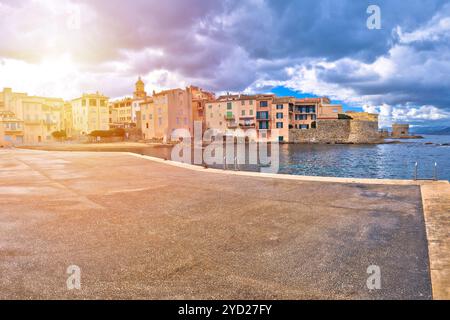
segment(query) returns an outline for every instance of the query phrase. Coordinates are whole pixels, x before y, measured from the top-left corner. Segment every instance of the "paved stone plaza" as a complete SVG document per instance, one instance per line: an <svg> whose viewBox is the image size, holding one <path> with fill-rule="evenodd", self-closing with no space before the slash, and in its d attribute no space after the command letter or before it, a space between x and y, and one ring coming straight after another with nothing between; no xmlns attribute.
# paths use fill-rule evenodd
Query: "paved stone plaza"
<svg viewBox="0 0 450 320"><path fill-rule="evenodd" d="M384 185L286 180L212 173L186 169L120 153L51 152L22 150L0 150L0 298L41 299L274 299L430 299L432 295L427 240L419 185ZM371 291L367 288L367 267L377 264L381 269L382 289ZM70 264L81 267L81 290L67 290L67 268Z"/></svg>

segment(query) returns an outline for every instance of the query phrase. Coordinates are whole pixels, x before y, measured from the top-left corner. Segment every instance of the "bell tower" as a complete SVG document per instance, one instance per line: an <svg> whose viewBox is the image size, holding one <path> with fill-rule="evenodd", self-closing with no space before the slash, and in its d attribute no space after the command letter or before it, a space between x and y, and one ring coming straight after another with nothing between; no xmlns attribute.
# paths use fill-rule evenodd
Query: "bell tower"
<svg viewBox="0 0 450 320"><path fill-rule="evenodd" d="M139 77L139 78L135 85L134 99L143 99L147 97L147 93L145 91L145 85L143 81L142 82L141 77Z"/></svg>

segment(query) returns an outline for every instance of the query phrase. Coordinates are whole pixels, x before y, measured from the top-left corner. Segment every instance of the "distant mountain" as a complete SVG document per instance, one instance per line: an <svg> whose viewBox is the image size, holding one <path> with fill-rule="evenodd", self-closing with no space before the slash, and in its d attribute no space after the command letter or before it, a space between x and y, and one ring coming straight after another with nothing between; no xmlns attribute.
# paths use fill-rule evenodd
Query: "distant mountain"
<svg viewBox="0 0 450 320"><path fill-rule="evenodd" d="M450 127L447 127L447 128L440 130L436 132L435 133L435 134L440 135L450 135Z"/></svg>
<svg viewBox="0 0 450 320"><path fill-rule="evenodd" d="M420 134L439 135L450 135L450 127L442 128L443 127L437 128L431 128L427 127L429 128L419 128L415 130L414 131L415 134Z"/></svg>

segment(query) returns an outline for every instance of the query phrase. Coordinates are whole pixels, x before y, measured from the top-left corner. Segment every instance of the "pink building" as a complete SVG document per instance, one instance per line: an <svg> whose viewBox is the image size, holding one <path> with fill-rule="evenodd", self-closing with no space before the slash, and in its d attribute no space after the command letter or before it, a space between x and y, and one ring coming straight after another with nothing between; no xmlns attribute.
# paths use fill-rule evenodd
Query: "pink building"
<svg viewBox="0 0 450 320"><path fill-rule="evenodd" d="M172 133L177 129L186 129L193 135L192 95L188 87L186 90L178 89L168 90L153 94L153 96L146 99L140 103L141 115L141 125L144 140L159 140L165 142L171 141Z"/></svg>

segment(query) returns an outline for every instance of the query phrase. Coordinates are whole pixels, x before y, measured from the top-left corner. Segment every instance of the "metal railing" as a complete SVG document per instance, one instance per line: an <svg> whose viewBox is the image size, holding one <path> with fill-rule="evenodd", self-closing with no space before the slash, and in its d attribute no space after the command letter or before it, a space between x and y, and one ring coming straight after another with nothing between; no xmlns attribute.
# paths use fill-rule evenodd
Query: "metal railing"
<svg viewBox="0 0 450 320"><path fill-rule="evenodd" d="M415 162L414 175L414 179L415 181L422 180L426 180L437 181L438 179L438 166L437 162L434 163L433 174L433 178L420 178L418 177L418 173L419 163L417 162Z"/></svg>
<svg viewBox="0 0 450 320"><path fill-rule="evenodd" d="M240 171L240 167L237 156L235 156L234 159L234 170L236 171ZM223 170L228 170L228 166L226 157L225 155L223 158Z"/></svg>

